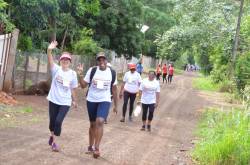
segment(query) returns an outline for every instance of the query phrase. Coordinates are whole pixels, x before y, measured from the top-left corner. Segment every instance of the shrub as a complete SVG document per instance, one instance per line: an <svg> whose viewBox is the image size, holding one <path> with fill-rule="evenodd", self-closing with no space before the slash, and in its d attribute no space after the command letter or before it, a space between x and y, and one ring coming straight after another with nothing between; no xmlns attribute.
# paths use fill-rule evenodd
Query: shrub
<svg viewBox="0 0 250 165"><path fill-rule="evenodd" d="M249 52L245 54L240 56L238 60L237 60L235 73L236 75L236 81L237 87L239 91L244 89L247 84L250 85L250 52Z"/></svg>
<svg viewBox="0 0 250 165"><path fill-rule="evenodd" d="M250 163L250 134L249 130L250 120L249 112L235 109L230 111L225 112L214 109L210 109L204 114L199 126L198 130L198 134L199 140L196 144L192 156L199 164L226 165L241 165Z"/></svg>

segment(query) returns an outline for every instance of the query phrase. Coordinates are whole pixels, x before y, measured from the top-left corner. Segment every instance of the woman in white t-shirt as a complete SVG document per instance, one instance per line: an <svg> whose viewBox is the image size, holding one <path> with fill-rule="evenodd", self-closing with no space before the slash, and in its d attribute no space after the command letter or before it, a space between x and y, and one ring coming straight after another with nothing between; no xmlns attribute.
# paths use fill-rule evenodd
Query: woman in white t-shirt
<svg viewBox="0 0 250 165"><path fill-rule="evenodd" d="M139 91L139 87L141 82L141 77L139 73L137 72L136 71L136 64L134 64L130 63L128 66L130 71L126 72L123 79L123 83L122 83L120 92L119 96L121 100L122 96L124 98L123 109L122 120L121 118L120 122L125 122L125 118L127 109L128 100L130 100L129 115L129 121L132 121L132 115L133 111L134 103L136 96L137 92Z"/></svg>
<svg viewBox="0 0 250 165"><path fill-rule="evenodd" d="M158 81L155 79L156 75L155 71L150 71L147 79L146 77L142 82L139 89L139 97L141 101L140 101L142 104L142 111L143 109L142 120L143 124L141 130L144 131L147 123L147 130L150 131L151 131L151 121L152 121L155 108L158 106L160 95L160 86L159 81Z"/></svg>
<svg viewBox="0 0 250 165"><path fill-rule="evenodd" d="M52 151L58 152L59 148L56 142L56 137L60 137L61 131L62 123L71 105L72 104L75 108L76 106L76 88L78 87L78 83L77 76L76 72L70 69L71 57L70 53L66 52L63 52L60 58L60 66L54 63L52 55L52 50L56 48L58 42L54 41L49 45L47 53L48 53L48 60L50 67L52 78L51 87L47 98L49 101L49 127L51 134L51 135L48 142L52 149Z"/></svg>

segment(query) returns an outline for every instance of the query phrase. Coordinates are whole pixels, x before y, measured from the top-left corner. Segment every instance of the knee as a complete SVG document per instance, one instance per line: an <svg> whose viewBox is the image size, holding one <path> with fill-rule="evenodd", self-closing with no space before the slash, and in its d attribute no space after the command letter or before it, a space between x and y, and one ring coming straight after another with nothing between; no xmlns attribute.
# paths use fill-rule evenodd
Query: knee
<svg viewBox="0 0 250 165"><path fill-rule="evenodd" d="M90 129L95 129L96 127L96 123L95 122L91 122L90 125Z"/></svg>
<svg viewBox="0 0 250 165"><path fill-rule="evenodd" d="M96 127L98 128L103 127L104 122L105 121L101 119L97 119L96 122Z"/></svg>

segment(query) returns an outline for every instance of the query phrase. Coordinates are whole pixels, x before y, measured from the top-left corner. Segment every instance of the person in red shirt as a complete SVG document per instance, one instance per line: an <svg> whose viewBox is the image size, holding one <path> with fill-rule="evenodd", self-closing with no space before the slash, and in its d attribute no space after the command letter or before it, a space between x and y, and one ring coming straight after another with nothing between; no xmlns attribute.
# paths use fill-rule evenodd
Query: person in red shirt
<svg viewBox="0 0 250 165"><path fill-rule="evenodd" d="M170 64L168 76L168 83L170 83L171 85L173 75L174 73L174 68L172 64Z"/></svg>
<svg viewBox="0 0 250 165"><path fill-rule="evenodd" d="M160 80L161 72L161 66L160 63L156 69L156 79L159 80Z"/></svg>
<svg viewBox="0 0 250 165"><path fill-rule="evenodd" d="M167 83L167 78L166 80L167 72L167 65L165 63L163 67L162 66L163 78L163 84L165 79L166 83Z"/></svg>

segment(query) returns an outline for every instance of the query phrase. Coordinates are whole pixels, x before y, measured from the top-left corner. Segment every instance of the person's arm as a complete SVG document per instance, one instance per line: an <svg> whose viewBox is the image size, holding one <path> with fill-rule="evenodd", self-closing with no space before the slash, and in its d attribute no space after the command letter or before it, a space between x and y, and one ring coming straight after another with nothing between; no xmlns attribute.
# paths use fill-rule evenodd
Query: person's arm
<svg viewBox="0 0 250 165"><path fill-rule="evenodd" d="M123 97L124 89L125 84L127 80L127 73L125 73L122 84L121 84L119 96L120 99Z"/></svg>
<svg viewBox="0 0 250 165"><path fill-rule="evenodd" d="M114 102L114 106L113 111L115 113L117 113L118 99L118 93L117 95L118 91L117 85L113 85L112 90L113 98Z"/></svg>
<svg viewBox="0 0 250 165"><path fill-rule="evenodd" d="M142 103L141 102L142 90L139 90L138 95L137 105L138 104Z"/></svg>
<svg viewBox="0 0 250 165"><path fill-rule="evenodd" d="M48 62L50 66L50 69L52 69L54 65L54 62L52 54L52 50L55 49L58 44L57 41L52 41L48 47L47 52L48 58Z"/></svg>
<svg viewBox="0 0 250 165"><path fill-rule="evenodd" d="M124 90L125 82L122 82L120 89L119 97L120 99L124 96L123 95Z"/></svg>
<svg viewBox="0 0 250 165"><path fill-rule="evenodd" d="M155 108L157 108L159 104L160 94L160 85L158 82L156 92L156 101Z"/></svg>
<svg viewBox="0 0 250 165"><path fill-rule="evenodd" d="M77 67L77 73L79 77L80 86L83 88L86 88L88 86L88 82L84 81L83 70L83 64L79 64Z"/></svg>
<svg viewBox="0 0 250 165"><path fill-rule="evenodd" d="M77 97L76 92L77 88L73 88L72 91L72 104L74 108L77 108Z"/></svg>
<svg viewBox="0 0 250 165"><path fill-rule="evenodd" d="M160 92L156 92L156 101L155 108L157 108L159 104L160 94Z"/></svg>
<svg viewBox="0 0 250 165"><path fill-rule="evenodd" d="M88 84L85 80L84 82L84 78L83 74L80 74L79 77L80 80L79 80L81 88L85 88L89 85Z"/></svg>

